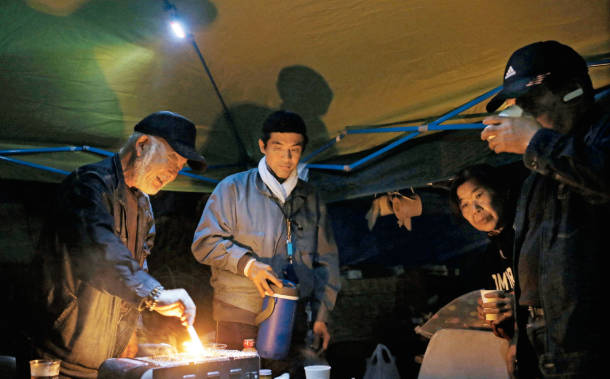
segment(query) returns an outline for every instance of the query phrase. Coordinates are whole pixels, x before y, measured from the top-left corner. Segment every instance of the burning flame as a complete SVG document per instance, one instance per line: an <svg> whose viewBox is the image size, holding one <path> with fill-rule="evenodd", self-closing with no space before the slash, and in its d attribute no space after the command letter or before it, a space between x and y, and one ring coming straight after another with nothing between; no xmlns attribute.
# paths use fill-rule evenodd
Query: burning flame
<svg viewBox="0 0 610 379"><path fill-rule="evenodd" d="M191 341L186 341L182 343L182 350L185 354L189 356L194 357L205 354L205 350L201 350Z"/></svg>
<svg viewBox="0 0 610 379"><path fill-rule="evenodd" d="M189 355L198 356L205 355L206 352L195 330L192 326L188 326L187 330L192 341L186 341L182 344L185 348L185 350Z"/></svg>

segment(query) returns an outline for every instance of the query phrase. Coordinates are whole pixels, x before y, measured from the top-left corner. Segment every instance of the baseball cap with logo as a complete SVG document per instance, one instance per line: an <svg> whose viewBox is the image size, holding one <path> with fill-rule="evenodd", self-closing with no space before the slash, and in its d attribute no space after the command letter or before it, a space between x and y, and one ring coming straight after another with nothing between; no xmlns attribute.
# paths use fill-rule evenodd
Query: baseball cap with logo
<svg viewBox="0 0 610 379"><path fill-rule="evenodd" d="M542 41L527 45L515 51L508 60L504 73L503 89L495 97L490 100L486 107L488 112L494 112L506 99L518 97L526 93L533 87L541 84L550 77L557 78L570 78L588 74L588 68L586 62L577 52L570 47L555 41Z"/></svg>
<svg viewBox="0 0 610 379"><path fill-rule="evenodd" d="M148 115L135 125L134 131L163 138L177 153L188 160L188 164L192 169L200 172L205 170L207 166L205 158L198 153L195 148L196 129L194 123L179 114L168 111L160 111Z"/></svg>

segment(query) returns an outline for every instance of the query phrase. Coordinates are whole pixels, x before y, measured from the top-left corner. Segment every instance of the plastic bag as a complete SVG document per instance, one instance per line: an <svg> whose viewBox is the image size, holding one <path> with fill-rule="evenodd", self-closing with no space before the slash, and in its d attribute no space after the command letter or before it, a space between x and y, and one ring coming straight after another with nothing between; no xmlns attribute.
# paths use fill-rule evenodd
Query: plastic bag
<svg viewBox="0 0 610 379"><path fill-rule="evenodd" d="M395 358L391 355L390 351L384 344L378 344L376 348L370 357L366 359L366 370L363 379L401 379L395 362Z"/></svg>

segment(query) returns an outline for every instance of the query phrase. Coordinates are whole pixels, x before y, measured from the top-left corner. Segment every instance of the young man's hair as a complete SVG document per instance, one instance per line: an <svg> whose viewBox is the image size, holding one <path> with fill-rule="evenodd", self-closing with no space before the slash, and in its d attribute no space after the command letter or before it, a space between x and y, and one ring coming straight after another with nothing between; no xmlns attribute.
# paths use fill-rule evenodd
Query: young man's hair
<svg viewBox="0 0 610 379"><path fill-rule="evenodd" d="M298 114L290 111L281 110L271 113L266 119L263 124L262 131L262 135L261 139L266 147L266 143L270 139L271 133L275 132L284 133L297 133L302 135L303 137L302 149L305 150L308 140L305 122Z"/></svg>

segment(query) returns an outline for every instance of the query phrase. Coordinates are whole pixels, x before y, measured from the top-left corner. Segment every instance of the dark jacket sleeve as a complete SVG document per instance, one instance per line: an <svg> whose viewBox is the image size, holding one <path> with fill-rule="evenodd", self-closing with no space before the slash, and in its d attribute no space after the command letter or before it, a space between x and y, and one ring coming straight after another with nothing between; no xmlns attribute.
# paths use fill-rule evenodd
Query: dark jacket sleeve
<svg viewBox="0 0 610 379"><path fill-rule="evenodd" d="M340 276L338 250L334 239L333 230L330 223L325 206L318 197L316 199L319 211L317 244L317 254L318 260L314 264L314 302L313 307L316 312L316 316L314 321L321 321L326 322L330 313L334 307L338 293L340 289Z"/></svg>
<svg viewBox="0 0 610 379"><path fill-rule="evenodd" d="M142 298L147 296L159 283L145 271L133 257L129 250L115 233L114 217L111 213L113 206L113 192L97 173L91 172L82 173L77 171L72 180L67 182L62 188L58 204L58 237L65 245L65 249L72 262L73 276L100 290L121 298L134 304L138 304Z"/></svg>
<svg viewBox="0 0 610 379"><path fill-rule="evenodd" d="M565 184L582 195L591 203L604 203L610 201L610 122L607 115L597 125L590 130L584 139L573 134L565 135L549 129L541 129L534 136L528 146L524 155L525 166L532 170Z"/></svg>

